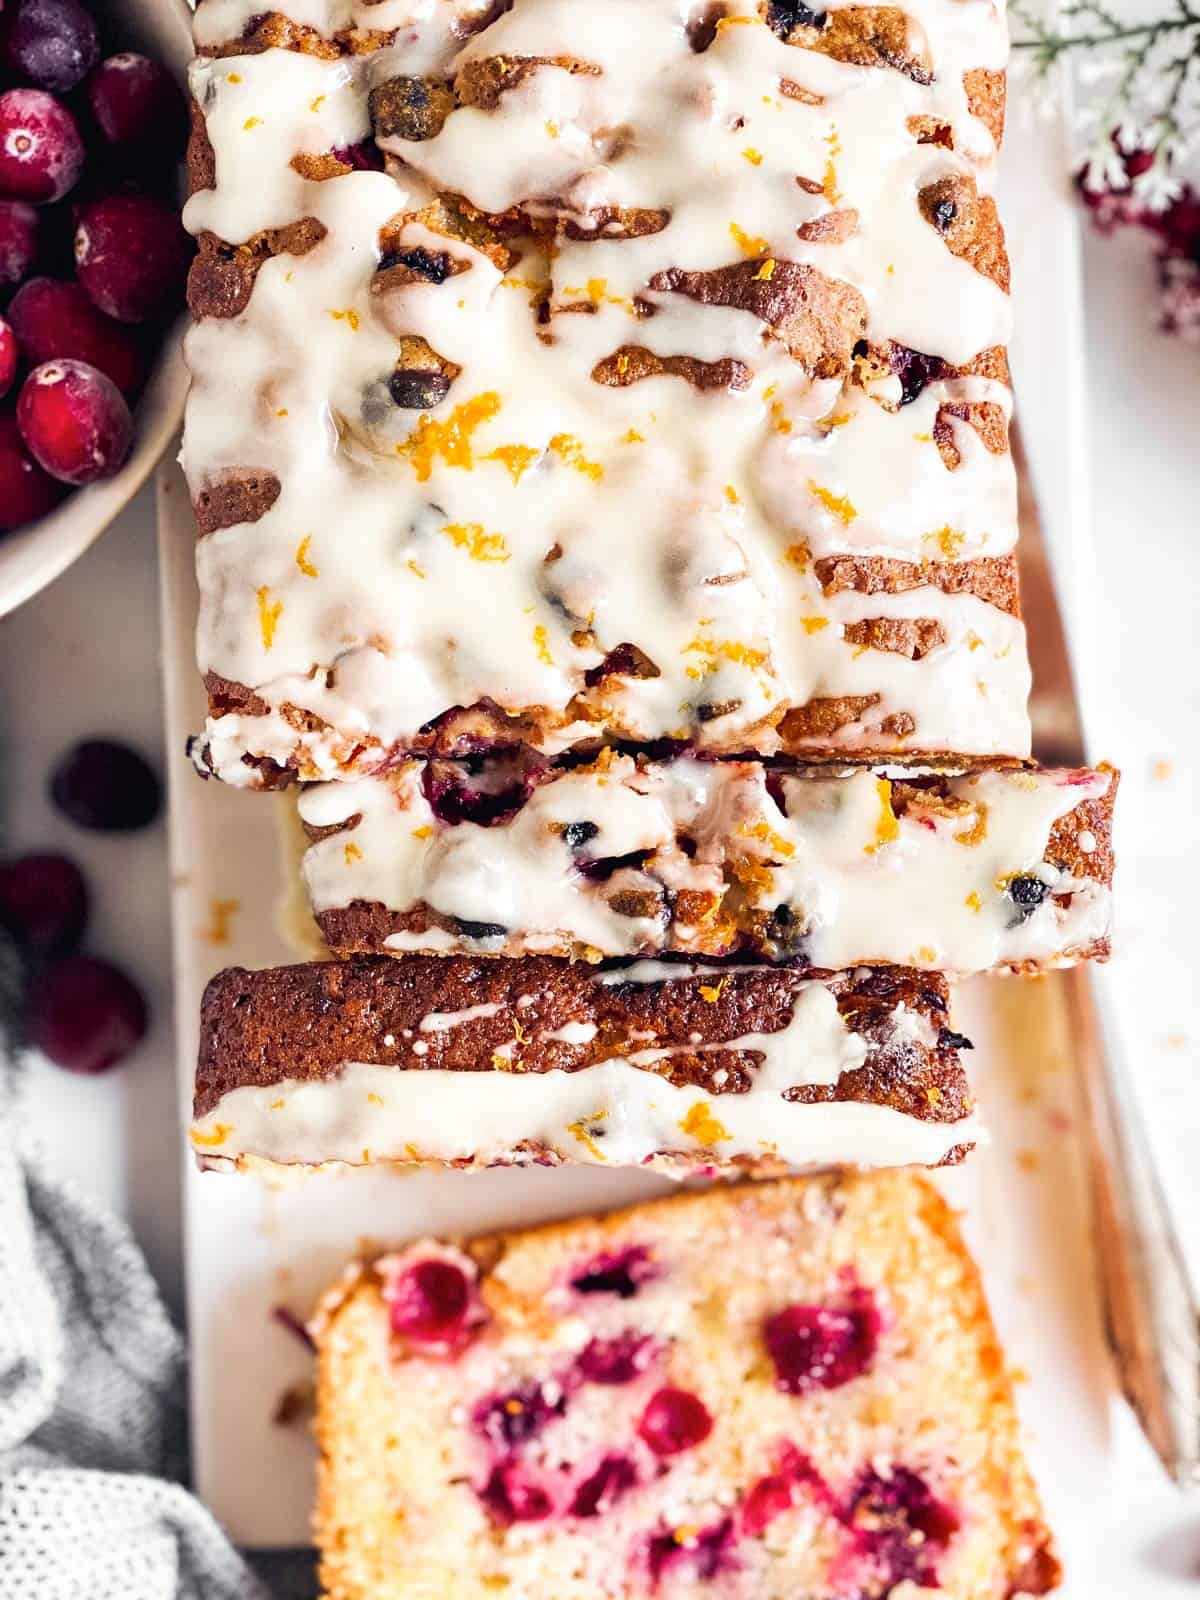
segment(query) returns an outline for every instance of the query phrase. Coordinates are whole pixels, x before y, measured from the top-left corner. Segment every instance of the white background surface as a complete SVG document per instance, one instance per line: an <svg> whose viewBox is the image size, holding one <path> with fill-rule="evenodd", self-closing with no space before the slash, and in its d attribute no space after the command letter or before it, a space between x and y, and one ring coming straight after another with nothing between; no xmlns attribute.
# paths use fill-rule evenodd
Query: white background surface
<svg viewBox="0 0 1200 1600"><path fill-rule="evenodd" d="M1200 890L1200 852L1196 838L1200 689L1196 604L1199 593L1200 422L1200 351L1156 335L1147 252L1133 240L1085 241L1089 448L1085 473L1092 507L1090 544L1067 553L1093 753L1117 759L1125 770L1121 809L1121 946L1107 977L1172 1193L1185 1219L1198 1215L1195 1139L1200 1125L1200 1019L1195 936L1189 914ZM61 846L81 860L95 892L90 946L128 965L146 988L156 1022L147 1043L125 1070L93 1083L35 1066L38 1127L62 1168L129 1216L172 1305L181 1306L178 1110L172 1049L167 862L163 827L126 839L83 835L55 815L44 799L45 778L54 755L74 737L105 733L129 738L164 763L152 498L144 492L126 516L63 578L0 625L0 814L6 851ZM1054 1280L1022 1285L1020 1261L989 1257L989 1276L1013 1360L1031 1374L1029 1411L1042 1419L1033 1447L1049 1506L1067 1549L1070 1600L1195 1600L1200 1587L1200 1501L1185 1501L1167 1486L1120 1408L1110 1416L1096 1386L1098 1338L1082 1247L1053 1263ZM1019 235L1017 292L1052 320L1071 311L1061 304L1063 233ZM1023 1221L1067 1239L1078 1193L1050 1155L1026 1180ZM1017 378L1027 430L1053 431L1063 374L1041 368L1037 341L1018 352ZM1020 1076L981 1086L986 1109L1016 1114ZM983 1206L972 1222L985 1251L997 1220ZM1076 1353L1078 1369L1050 1361L1051 1349Z"/></svg>

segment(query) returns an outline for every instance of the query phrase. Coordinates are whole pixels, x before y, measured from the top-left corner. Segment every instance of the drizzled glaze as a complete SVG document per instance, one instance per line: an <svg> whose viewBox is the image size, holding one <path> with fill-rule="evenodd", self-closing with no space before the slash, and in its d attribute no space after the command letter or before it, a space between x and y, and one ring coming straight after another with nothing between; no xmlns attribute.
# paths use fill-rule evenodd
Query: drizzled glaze
<svg viewBox="0 0 1200 1600"><path fill-rule="evenodd" d="M259 695L264 715L237 708L209 722L209 763L230 782L257 782L248 753L320 778L371 768L450 708L484 701L532 719L526 735L552 749L602 731L639 740L671 735L716 750L1025 754L1028 675L1021 624L1003 605L927 582L896 595L829 584L817 564L840 555L921 565L1009 556L1016 530L1013 466L968 420L982 408L1007 417L1009 392L996 376L935 376L912 396L885 364L795 355L753 310L702 302L677 275L736 270L763 283L814 270L830 294L859 296L870 349L903 345L957 371L1005 342L1009 311L1002 287L949 247L917 203L917 192L948 176L991 188L992 134L969 109L964 72L1003 66L1005 26L990 0L911 0L908 44L933 75L925 85L895 67L860 67L782 42L747 0L734 0L707 50L693 51L684 28L700 9L681 0L614 0L606 7L524 0L476 34L480 4L292 0L286 14L328 39L357 27L357 50L328 59L281 49L199 60L192 77L215 156L216 185L191 196L187 226L237 244L306 217L326 230L314 248L265 260L239 316L204 318L188 336L193 381L183 459L194 495L244 471L278 479L280 495L258 520L218 529L199 543L201 668ZM380 136L388 168L311 181L291 161L357 145L371 131L367 93L401 76L454 74L528 55L568 57L588 70L538 66L487 108L464 103L425 141ZM448 234L424 208L447 192L492 213L512 205L558 232L551 250L522 234L514 261ZM405 361L400 340L421 340L454 373L445 398L424 413L393 404L386 380ZM618 379L630 348L654 362L738 363L739 387L707 388L669 374L611 387L591 375L607 363ZM206 0L196 19L201 50L233 39L259 10L242 0ZM385 227L390 252L424 250L447 266L441 281L378 275ZM654 677L600 671L610 652L632 644L655 665ZM666 217L658 231L614 238L613 208ZM783 723L788 709L857 696L837 719ZM820 237L823 218L854 211L858 224L842 238ZM952 143L917 143L912 121L937 124Z"/></svg>
<svg viewBox="0 0 1200 1600"><path fill-rule="evenodd" d="M307 850L303 869L311 901L330 943L352 948L626 956L663 951L716 955L743 950L835 970L868 963L893 963L956 973L1057 965L1094 950L1108 937L1111 897L1105 873L1071 869L1051 840L1056 822L1110 791L1108 771L987 772L938 781L927 791L861 772L840 776L771 775L759 763L679 761L645 764L619 755L587 768L548 776L512 817L490 826L442 823L425 796L421 763L411 763L388 777L312 786L301 795L300 814L310 829L337 829ZM363 906L387 907L392 918L363 915Z"/></svg>
<svg viewBox="0 0 1200 1600"><path fill-rule="evenodd" d="M461 1072L420 1065L429 1048L424 1036L471 1023L481 1008L427 1017L414 1030L409 1049L419 1059L410 1067L348 1061L331 1077L260 1084L242 1081L193 1123L192 1145L205 1164L225 1165L250 1158L286 1164L448 1161L469 1165L556 1160L618 1166L651 1165L682 1177L692 1168L769 1157L796 1168L849 1161L863 1165L938 1164L955 1148L982 1138L973 1112L952 1121L930 1121L863 1099L806 1103L784 1098L791 1089L832 1085L868 1060L874 1046L843 1020L831 991L819 981L798 981L789 1021L778 1031L749 1033L722 1042L649 1047L573 1070L521 1071L521 1038L494 1053L492 1071ZM699 1053L716 1063L752 1051L759 1062L748 1090L732 1094L695 1084L674 1085L659 1074L671 1055ZM899 1003L873 1034L893 1051L931 1052L938 1046L938 1030L927 1017ZM623 982L659 982L657 973L634 968L612 976ZM570 1044L587 1043L578 1024L569 1039L565 1028L548 1035ZM677 982L690 974L676 965L669 976Z"/></svg>

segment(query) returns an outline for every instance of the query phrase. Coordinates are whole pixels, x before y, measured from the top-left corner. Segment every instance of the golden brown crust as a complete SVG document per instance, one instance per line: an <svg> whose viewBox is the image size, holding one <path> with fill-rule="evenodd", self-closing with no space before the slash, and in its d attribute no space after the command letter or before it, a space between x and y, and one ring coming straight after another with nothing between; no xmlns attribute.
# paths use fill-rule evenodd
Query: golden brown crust
<svg viewBox="0 0 1200 1600"><path fill-rule="evenodd" d="M702 1048L786 1027L803 973L790 969L731 969L650 982L601 981L586 967L542 957L477 959L463 956L408 956L402 960L368 957L251 972L229 968L211 981L203 998L194 1110L198 1118L212 1113L223 1095L240 1087L335 1079L349 1061L403 1070L495 1071L494 1052L519 1037L518 1061L504 1070L573 1072L660 1046L674 1053L652 1070L676 1087L692 1083L714 1096L748 1091L762 1053L752 1048L713 1051ZM948 991L942 975L882 968L818 976L833 992L847 1027L868 1041L870 1052L860 1067L844 1072L835 1084L791 1089L784 1098L804 1103L831 1101L879 1104L926 1122L958 1122L973 1106L958 1054L961 1038L947 1029ZM894 1039L892 1017L898 1005L928 1022L936 1044ZM419 1032L421 1020L432 1013L465 1013L468 1018L452 1029ZM587 1043L569 1043L554 1035L567 1024L588 1024L597 1030ZM497 1007L492 1016L468 1015L480 1005ZM423 1054L411 1049L414 1035L427 1046Z"/></svg>
<svg viewBox="0 0 1200 1600"><path fill-rule="evenodd" d="M625 387L655 376L673 376L681 378L699 390L741 390L748 387L753 377L752 369L736 358L723 358L709 363L689 356L661 357L643 346L625 345L595 365L591 375L594 381L613 388Z"/></svg>
<svg viewBox="0 0 1200 1600"><path fill-rule="evenodd" d="M315 218L305 218L293 223L257 234L240 246L231 246L208 230L198 237L198 252L192 262L187 285L187 300L192 316L199 321L207 317L232 318L245 311L258 272L267 260L281 254L301 257L320 243L327 233L324 225Z"/></svg>
<svg viewBox="0 0 1200 1600"><path fill-rule="evenodd" d="M200 534L204 535L242 523L253 523L265 514L279 497L282 488L279 480L274 473L245 470L211 482L193 498L193 508ZM236 686L249 699L256 699L252 691L242 686ZM267 714L265 705L263 710L250 713L257 715Z"/></svg>
<svg viewBox="0 0 1200 1600"><path fill-rule="evenodd" d="M942 237L948 249L1008 293L1010 286L1010 270L1003 232L994 198L989 195L979 195L974 177L961 175L947 175L919 191L918 203L923 215Z"/></svg>

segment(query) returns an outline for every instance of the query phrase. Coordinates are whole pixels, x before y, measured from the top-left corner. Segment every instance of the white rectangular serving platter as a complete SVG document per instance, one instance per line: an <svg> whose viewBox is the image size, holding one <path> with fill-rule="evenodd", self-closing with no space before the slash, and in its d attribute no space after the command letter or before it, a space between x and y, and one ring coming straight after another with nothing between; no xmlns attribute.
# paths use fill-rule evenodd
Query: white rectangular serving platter
<svg viewBox="0 0 1200 1600"><path fill-rule="evenodd" d="M1094 1290L1077 1133L1078 1101L1059 985L1055 978L1027 983L996 979L959 990L955 1024L977 1041L971 1068L993 1141L959 1169L938 1176L954 1203L963 1208L1018 1384L1033 1461L1068 1563L1067 1600L1143 1600L1185 1592L1170 1580L1150 1580L1118 1513L1130 1483L1156 1471L1122 1417L1116 1421ZM185 1151L186 1257L192 1363L192 1445L196 1488L238 1542L259 1548L307 1543L315 1456L303 1422L286 1426L273 1419L283 1392L310 1375L308 1352L271 1314L280 1305L302 1318L355 1251L428 1233L481 1230L609 1207L670 1189L669 1182L643 1174L584 1169L404 1174L358 1170L312 1174L270 1185L254 1175L199 1174ZM159 486L171 839L181 1118L187 1122L202 986L223 965L265 966L294 959L275 926L283 876L275 823L278 801L199 782L183 757L184 738L204 721L204 697L194 665L193 523L182 478L174 465L162 469ZM1001 200L1013 253L1018 327L1012 350L1026 445L1060 571L1087 571L1087 523L1083 503L1083 369L1077 226L1055 128L1017 127L1010 132Z"/></svg>

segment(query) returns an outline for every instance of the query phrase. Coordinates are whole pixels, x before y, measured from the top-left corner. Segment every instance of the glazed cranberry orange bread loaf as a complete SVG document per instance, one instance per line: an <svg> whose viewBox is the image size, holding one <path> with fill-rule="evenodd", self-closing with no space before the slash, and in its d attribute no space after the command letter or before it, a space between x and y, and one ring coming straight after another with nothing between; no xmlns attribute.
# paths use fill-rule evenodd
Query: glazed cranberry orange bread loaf
<svg viewBox="0 0 1200 1600"><path fill-rule="evenodd" d="M938 761L1026 756L1028 673L1014 567L1015 481L1008 445L1008 263L991 190L1004 103L1005 22L991 0L920 0L817 11L789 0L419 0L304 0L265 13L249 0L205 0L198 10L188 227L199 237L187 355L193 376L183 456L199 523L200 656L211 699L202 768L245 785L362 774L414 750L456 755L514 741L553 751L597 738L682 741L711 752Z"/></svg>
<svg viewBox="0 0 1200 1600"><path fill-rule="evenodd" d="M734 967L702 969L648 962L607 972L551 959L412 957L311 964L262 972L226 971L212 981L204 998L191 1144L203 1165L437 1162L461 1167L572 1162L657 1168L670 1174L768 1172L846 1161L879 1165L957 1161L979 1133L958 1052L970 1043L950 1029L944 978L892 969L807 978L795 972Z"/></svg>
<svg viewBox="0 0 1200 1600"><path fill-rule="evenodd" d="M987 970L1033 970L1107 954L1111 911L1111 816L1117 778L1111 770L1001 771L888 780L863 770L830 776L742 761L650 760L605 751L597 761L569 769L530 766L528 760L484 762L472 773L458 763L410 761L382 777L309 786L302 794L299 813L312 838L303 869L317 921L328 945L337 951L543 953L598 959L655 954L788 960L825 970L888 962L964 975Z"/></svg>
<svg viewBox="0 0 1200 1600"><path fill-rule="evenodd" d="M350 1273L318 1312L320 1485L317 1531L329 1600L468 1600L497 1592L558 1600L668 1600L701 1593L716 1600L892 1600L935 1593L949 1600L1012 1600L1053 1590L1059 1569L1020 1446L1010 1387L978 1278L944 1202L920 1178L894 1175L795 1180L682 1196L613 1215L450 1246L423 1242Z"/></svg>

